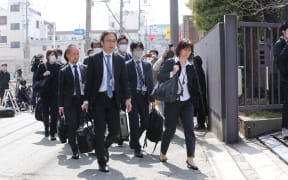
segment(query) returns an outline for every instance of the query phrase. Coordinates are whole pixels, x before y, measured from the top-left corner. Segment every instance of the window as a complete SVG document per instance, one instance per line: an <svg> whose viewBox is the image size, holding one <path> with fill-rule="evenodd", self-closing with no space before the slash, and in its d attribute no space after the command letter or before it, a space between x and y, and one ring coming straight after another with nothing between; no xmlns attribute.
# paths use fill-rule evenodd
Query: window
<svg viewBox="0 0 288 180"><path fill-rule="evenodd" d="M11 44L11 48L20 48L20 42L18 41L12 41Z"/></svg>
<svg viewBox="0 0 288 180"><path fill-rule="evenodd" d="M12 23L10 27L11 30L19 30L20 28L20 23Z"/></svg>
<svg viewBox="0 0 288 180"><path fill-rule="evenodd" d="M0 25L6 25L7 23L7 16L0 16Z"/></svg>
<svg viewBox="0 0 288 180"><path fill-rule="evenodd" d="M36 28L38 28L39 30L40 22L38 21L36 21Z"/></svg>
<svg viewBox="0 0 288 180"><path fill-rule="evenodd" d="M15 5L11 5L10 8L10 12L19 12L20 10L20 5L18 4L13 4Z"/></svg>
<svg viewBox="0 0 288 180"><path fill-rule="evenodd" d="M7 43L7 36L0 36L0 43Z"/></svg>

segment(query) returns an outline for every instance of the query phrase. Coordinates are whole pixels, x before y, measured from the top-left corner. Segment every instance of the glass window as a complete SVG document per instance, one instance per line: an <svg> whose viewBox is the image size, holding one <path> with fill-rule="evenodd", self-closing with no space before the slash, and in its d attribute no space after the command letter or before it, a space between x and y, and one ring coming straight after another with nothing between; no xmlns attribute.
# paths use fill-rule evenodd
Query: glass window
<svg viewBox="0 0 288 180"><path fill-rule="evenodd" d="M20 23L12 23L10 27L11 30L19 30L20 28Z"/></svg>
<svg viewBox="0 0 288 180"><path fill-rule="evenodd" d="M6 25L7 23L7 16L0 16L0 25Z"/></svg>
<svg viewBox="0 0 288 180"><path fill-rule="evenodd" d="M20 42L18 41L12 41L11 44L11 48L20 48Z"/></svg>
<svg viewBox="0 0 288 180"><path fill-rule="evenodd" d="M40 24L40 22L38 21L36 21L36 28L39 28Z"/></svg>
<svg viewBox="0 0 288 180"><path fill-rule="evenodd" d="M13 4L15 5L11 5L10 8L10 12L19 12L20 10L20 5L18 4Z"/></svg>
<svg viewBox="0 0 288 180"><path fill-rule="evenodd" d="M7 43L7 36L0 36L0 43Z"/></svg>

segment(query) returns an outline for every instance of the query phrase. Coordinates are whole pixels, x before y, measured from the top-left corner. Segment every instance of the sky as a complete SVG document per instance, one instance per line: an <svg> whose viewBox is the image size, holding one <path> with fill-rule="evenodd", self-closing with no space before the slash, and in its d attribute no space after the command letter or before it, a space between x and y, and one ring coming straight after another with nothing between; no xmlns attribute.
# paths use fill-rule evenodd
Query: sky
<svg viewBox="0 0 288 180"><path fill-rule="evenodd" d="M56 30L59 31L65 31L63 30L71 31L77 28L81 28L85 29L86 4L86 0L29 0L32 8L41 12L44 19L50 22L56 22ZM151 6L144 6L140 8L145 11L143 14L147 19L148 24L169 24L169 0L147 0ZM107 8L104 2L99 2L102 0L94 0L94 5L92 8L92 30L101 30L108 29L108 19L109 13ZM188 15L192 12L184 5L190 0L178 0L179 12L179 19L184 15ZM124 0L124 9L129 11L134 10L138 10L138 0ZM120 0L110 0L109 5L113 12L118 12L120 5ZM8 3L8 0L0 0L0 5L4 5ZM145 1L141 0L141 5Z"/></svg>

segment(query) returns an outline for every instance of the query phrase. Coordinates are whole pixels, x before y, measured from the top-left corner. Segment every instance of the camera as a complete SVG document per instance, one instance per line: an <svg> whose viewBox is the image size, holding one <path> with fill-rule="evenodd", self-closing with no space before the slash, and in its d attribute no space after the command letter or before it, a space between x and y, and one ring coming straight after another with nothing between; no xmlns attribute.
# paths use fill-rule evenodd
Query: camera
<svg viewBox="0 0 288 180"><path fill-rule="evenodd" d="M147 57L152 57L152 55L151 54L147 54Z"/></svg>

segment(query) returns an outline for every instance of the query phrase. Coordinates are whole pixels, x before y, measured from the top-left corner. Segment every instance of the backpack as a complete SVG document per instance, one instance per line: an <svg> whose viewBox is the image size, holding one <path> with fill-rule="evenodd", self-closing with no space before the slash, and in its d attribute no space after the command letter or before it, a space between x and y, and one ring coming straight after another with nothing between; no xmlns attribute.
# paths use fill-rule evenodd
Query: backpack
<svg viewBox="0 0 288 180"><path fill-rule="evenodd" d="M157 110L154 108L153 108L149 115L149 121L148 128L146 132L146 136L145 136L143 148L146 147L147 147L147 139L150 141L155 143L155 145L152 154L153 154L159 141L161 140L163 131L163 124L164 118L162 114Z"/></svg>

